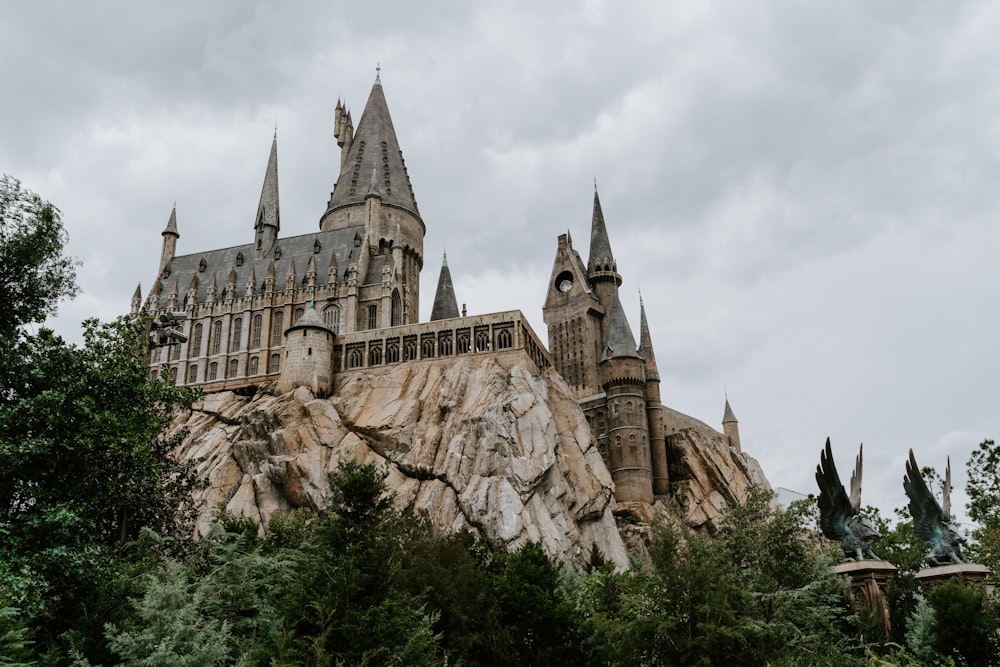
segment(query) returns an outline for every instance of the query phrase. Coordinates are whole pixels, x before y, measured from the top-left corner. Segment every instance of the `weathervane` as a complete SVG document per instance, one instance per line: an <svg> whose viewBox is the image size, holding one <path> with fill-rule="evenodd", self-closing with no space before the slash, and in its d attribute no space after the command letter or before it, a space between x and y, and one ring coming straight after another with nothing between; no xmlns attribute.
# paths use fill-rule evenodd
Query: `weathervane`
<svg viewBox="0 0 1000 667"><path fill-rule="evenodd" d="M381 63L377 62L376 71L376 78L375 82L376 84L380 84L380 64Z"/></svg>

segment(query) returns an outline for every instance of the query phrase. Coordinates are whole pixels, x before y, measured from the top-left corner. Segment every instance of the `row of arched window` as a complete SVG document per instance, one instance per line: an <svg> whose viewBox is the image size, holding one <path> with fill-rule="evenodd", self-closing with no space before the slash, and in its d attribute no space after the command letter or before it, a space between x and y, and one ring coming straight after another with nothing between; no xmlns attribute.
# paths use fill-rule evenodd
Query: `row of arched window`
<svg viewBox="0 0 1000 667"><path fill-rule="evenodd" d="M188 365L185 384L194 384L200 382L209 382L226 379L241 377L241 371L239 359L234 358L223 364L214 361L209 363L206 368L204 377L199 377L200 367L198 363ZM260 368L264 355L249 357L245 374L248 378L261 374ZM273 352L267 359L267 368L266 373L271 374L280 372L281 355ZM152 379L157 377L157 371L153 370L151 374ZM165 380L168 369L163 370ZM172 369L174 374L176 377L176 369ZM224 372L224 377L219 376Z"/></svg>
<svg viewBox="0 0 1000 667"><path fill-rule="evenodd" d="M419 359L417 355L418 347L416 340L405 341L401 347L399 339L387 341L383 353L383 347L377 344L370 347L367 356L367 366L373 366L385 363L394 363ZM472 349L470 333L466 332L457 334L457 342L454 346L451 337L442 337L436 341L432 338L425 338L420 345L421 359L428 359L437 356L451 356L457 347L457 354L468 354ZM364 367L366 360L363 344L359 344L347 351L346 368L351 369ZM512 348L513 338L510 330L502 329L496 333L496 346L498 350ZM490 335L487 331L477 332L475 352L489 351L491 347Z"/></svg>

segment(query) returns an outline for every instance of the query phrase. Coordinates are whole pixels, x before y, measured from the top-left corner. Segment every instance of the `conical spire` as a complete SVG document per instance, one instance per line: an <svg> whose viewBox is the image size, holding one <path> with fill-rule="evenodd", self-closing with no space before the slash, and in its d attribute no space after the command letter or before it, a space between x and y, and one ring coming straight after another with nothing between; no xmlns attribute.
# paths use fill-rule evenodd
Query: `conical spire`
<svg viewBox="0 0 1000 667"><path fill-rule="evenodd" d="M280 230L277 151L276 134L271 147L255 223L255 229L259 229L265 225L274 227L275 231Z"/></svg>
<svg viewBox="0 0 1000 667"><path fill-rule="evenodd" d="M378 180L377 167L375 162L372 162L372 166L369 181L368 190L366 194L366 198L371 197L379 197L381 200L381 194L379 189Z"/></svg>
<svg viewBox="0 0 1000 667"><path fill-rule="evenodd" d="M459 311L457 305L457 301L454 290L446 253L444 253L442 263L437 289L431 313L430 320L434 321L455 318L459 317Z"/></svg>
<svg viewBox="0 0 1000 667"><path fill-rule="evenodd" d="M368 192L367 167L373 159L382 163L378 176L383 203L399 207L419 216L417 207L381 84L377 79L372 88L352 141L345 161L329 204L328 211L347 205L362 203Z"/></svg>
<svg viewBox="0 0 1000 667"><path fill-rule="evenodd" d="M161 235L166 235L171 234L179 237L178 226L177 228L176 205L173 207L166 226Z"/></svg>
<svg viewBox="0 0 1000 667"><path fill-rule="evenodd" d="M723 424L730 423L739 423L731 407L727 397L726 396L724 414L722 421Z"/></svg>
<svg viewBox="0 0 1000 667"><path fill-rule="evenodd" d="M640 342L638 350L639 356L645 360L646 380L660 380L659 376L654 353L643 301L640 293Z"/></svg>
<svg viewBox="0 0 1000 667"><path fill-rule="evenodd" d="M596 271L617 271L598 194L595 187L593 210L590 249L590 254L588 262L588 272L592 273Z"/></svg>
<svg viewBox="0 0 1000 667"><path fill-rule="evenodd" d="M609 318L607 339L605 344L604 359L627 357L639 358L635 340L616 291Z"/></svg>

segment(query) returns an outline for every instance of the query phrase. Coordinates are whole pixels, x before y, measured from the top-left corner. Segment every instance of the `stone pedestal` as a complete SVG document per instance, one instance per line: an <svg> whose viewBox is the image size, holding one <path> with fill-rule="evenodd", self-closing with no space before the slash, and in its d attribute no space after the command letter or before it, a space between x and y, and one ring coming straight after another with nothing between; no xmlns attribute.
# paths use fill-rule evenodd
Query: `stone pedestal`
<svg viewBox="0 0 1000 667"><path fill-rule="evenodd" d="M964 587L972 583L984 583L984 587L987 594L991 593L995 587L992 583L985 583L990 573L989 569L980 564L970 563L960 563L941 566L929 567L920 570L916 575L916 579L923 589L927 591L956 577Z"/></svg>
<svg viewBox="0 0 1000 667"><path fill-rule="evenodd" d="M860 561L840 563L832 568L835 573L849 576L851 581L849 593L856 607L865 607L871 610L875 617L880 623L887 637L890 629L890 621L889 608L886 593L888 585L898 569L889 562L881 560L865 560Z"/></svg>

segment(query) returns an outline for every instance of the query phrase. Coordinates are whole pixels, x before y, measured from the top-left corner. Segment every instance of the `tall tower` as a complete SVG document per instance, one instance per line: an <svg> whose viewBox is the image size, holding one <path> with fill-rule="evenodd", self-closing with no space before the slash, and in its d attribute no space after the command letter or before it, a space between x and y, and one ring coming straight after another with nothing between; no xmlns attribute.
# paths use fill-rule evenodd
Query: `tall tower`
<svg viewBox="0 0 1000 667"><path fill-rule="evenodd" d="M737 450L737 452L742 452L738 425L738 421L730 405L727 396L725 402L724 414L722 422L723 428L723 433L729 442L730 446Z"/></svg>
<svg viewBox="0 0 1000 667"><path fill-rule="evenodd" d="M298 321L285 331L285 356L276 390L279 395L300 386L307 386L318 397L327 397L333 390L333 333L311 305Z"/></svg>
<svg viewBox="0 0 1000 667"><path fill-rule="evenodd" d="M271 253L276 243L280 229L280 218L278 184L276 131L270 151L254 226L255 234L255 241L254 250L256 259L263 259Z"/></svg>
<svg viewBox="0 0 1000 667"><path fill-rule="evenodd" d="M162 234L163 239L161 253L158 275L162 273L164 269L173 259L175 255L177 241L179 238L176 215L176 206L174 206L169 217L168 222Z"/></svg>
<svg viewBox="0 0 1000 667"><path fill-rule="evenodd" d="M663 417L663 408L660 392L660 380L644 305L640 294L640 342L638 352L644 361L646 409L649 436L653 491L654 495L666 495L669 491L669 479Z"/></svg>
<svg viewBox="0 0 1000 667"><path fill-rule="evenodd" d="M622 283L622 279L617 270L617 265L612 252L598 193L595 186L591 233L590 255L587 266L587 276L596 293L597 297L605 311L609 312L613 303L618 297L618 289ZM609 320L605 317L601 322L601 341L605 340L608 335Z"/></svg>
<svg viewBox="0 0 1000 667"><path fill-rule="evenodd" d="M599 366L599 372L608 407L609 468L616 487L615 496L618 501L634 501L653 502L653 489L648 437L646 399L645 362L637 352L635 341L616 292L608 320L608 333L604 354Z"/></svg>

